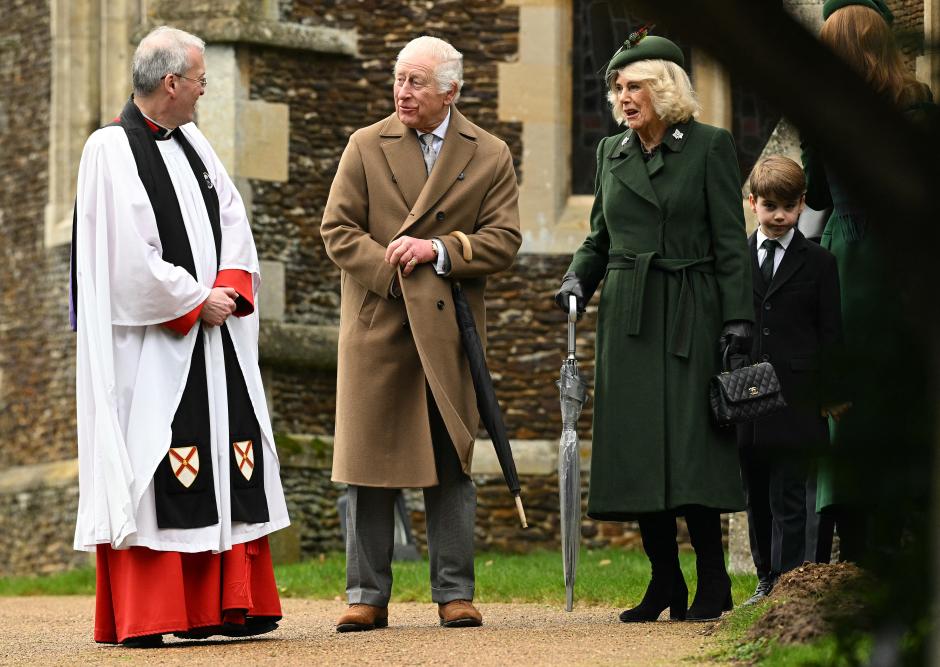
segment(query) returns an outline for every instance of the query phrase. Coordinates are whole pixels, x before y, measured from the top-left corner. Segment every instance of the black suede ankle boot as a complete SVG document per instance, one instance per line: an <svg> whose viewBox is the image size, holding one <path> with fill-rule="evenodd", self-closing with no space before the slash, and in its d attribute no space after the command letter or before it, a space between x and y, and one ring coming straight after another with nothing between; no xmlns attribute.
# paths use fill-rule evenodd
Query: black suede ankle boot
<svg viewBox="0 0 940 667"><path fill-rule="evenodd" d="M720 617L723 611L730 611L733 607L731 592L731 580L726 570L719 511L708 508L697 506L686 509L686 518L691 542L696 554L696 565L698 582L692 605L689 607L686 619L692 621L714 620Z"/></svg>
<svg viewBox="0 0 940 667"><path fill-rule="evenodd" d="M622 612L619 617L622 622L647 622L657 620L662 612L668 607L672 619L685 619L688 601L688 591L679 564L676 540L676 521L674 515L665 512L646 515L640 518L639 523L644 550L651 563L652 577L640 605Z"/></svg>
<svg viewBox="0 0 940 667"><path fill-rule="evenodd" d="M730 611L733 607L730 578L725 574L724 580L719 576L710 576L703 580L700 573L695 596L692 604L689 608L685 620L694 621L704 621L718 619L724 611Z"/></svg>
<svg viewBox="0 0 940 667"><path fill-rule="evenodd" d="M670 619L675 620L682 620L686 619L688 600L688 590L681 572L678 568L672 576L665 575L659 576L654 575L649 584L642 600L638 606L621 612L619 617L622 622L645 622L656 621L664 610L668 607L670 611Z"/></svg>

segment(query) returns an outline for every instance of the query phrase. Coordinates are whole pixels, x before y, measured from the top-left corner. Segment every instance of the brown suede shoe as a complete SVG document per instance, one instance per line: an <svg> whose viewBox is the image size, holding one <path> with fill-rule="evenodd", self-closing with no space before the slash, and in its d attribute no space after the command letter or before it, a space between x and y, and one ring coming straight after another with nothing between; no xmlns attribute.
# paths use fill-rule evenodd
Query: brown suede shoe
<svg viewBox="0 0 940 667"><path fill-rule="evenodd" d="M387 607L379 607L366 604L357 603L350 605L344 614L338 619L336 628L337 632L349 632L364 631L388 627L388 612Z"/></svg>
<svg viewBox="0 0 940 667"><path fill-rule="evenodd" d="M469 600L455 600L444 604L439 604L439 609L440 625L451 628L458 627L477 627L482 625L483 620L481 614Z"/></svg>

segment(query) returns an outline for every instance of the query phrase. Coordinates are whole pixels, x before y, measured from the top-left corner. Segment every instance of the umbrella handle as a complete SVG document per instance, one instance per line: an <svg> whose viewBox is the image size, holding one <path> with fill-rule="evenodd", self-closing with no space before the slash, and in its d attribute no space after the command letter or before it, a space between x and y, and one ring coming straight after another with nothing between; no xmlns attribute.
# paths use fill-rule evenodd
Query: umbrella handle
<svg viewBox="0 0 940 667"><path fill-rule="evenodd" d="M521 495L515 495L515 501L517 512L519 516L522 528L527 528L528 526L526 517L523 505L521 499Z"/></svg>
<svg viewBox="0 0 940 667"><path fill-rule="evenodd" d="M577 316L577 298L573 295L569 295L568 333L568 359L575 359L576 336L575 331Z"/></svg>

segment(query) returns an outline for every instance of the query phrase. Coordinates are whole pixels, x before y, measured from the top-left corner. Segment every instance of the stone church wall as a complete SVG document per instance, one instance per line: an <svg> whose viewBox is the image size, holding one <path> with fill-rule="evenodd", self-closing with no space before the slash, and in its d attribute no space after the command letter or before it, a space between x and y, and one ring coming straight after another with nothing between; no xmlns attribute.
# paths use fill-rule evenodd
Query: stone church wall
<svg viewBox="0 0 940 667"><path fill-rule="evenodd" d="M68 245L45 245L44 220L50 182L50 119L53 41L51 15L57 0L0 0L0 279L0 574L49 572L87 562L87 557L71 551L77 479L75 473L74 338L67 326ZM391 69L396 52L412 37L426 31L450 39L466 56L465 86L458 107L475 123L507 140L522 184L538 170L523 163L523 123L500 121L499 64L522 62L520 47L520 5L518 0L410 1L264 0L285 24L355 30L358 56L331 54L247 40L236 46L249 81L249 98L289 107L288 180L250 180L250 213L261 259L284 268L283 323L309 338L313 329L328 331L338 323L339 272L326 257L318 227L333 175L349 134L392 112ZM565 347L565 319L550 299L571 257L566 254L523 254L512 269L492 278L488 290L489 361L511 438L538 455L520 471L533 529L519 533L501 479L491 471L475 475L479 488L478 544L483 548L518 550L556 545L557 480L548 462L560 424L555 380ZM332 435L335 409L335 363L294 364L271 360L262 349L262 366L276 434ZM342 489L329 481L328 451L311 464L308 454L284 451L284 482L295 526L285 538L282 553L308 555L341 547L336 502ZM581 529L587 546L636 543L631 525L586 522ZM890 0L899 33L923 34L923 0ZM593 376L594 310L579 325L579 356L588 381ZM423 534L420 493L408 493L417 535ZM590 404L581 418L579 433L590 440ZM216 3L206 0L186 10L211 13ZM913 59L921 47L912 42L905 52ZM151 1L151 7L176 7L177 3Z"/></svg>

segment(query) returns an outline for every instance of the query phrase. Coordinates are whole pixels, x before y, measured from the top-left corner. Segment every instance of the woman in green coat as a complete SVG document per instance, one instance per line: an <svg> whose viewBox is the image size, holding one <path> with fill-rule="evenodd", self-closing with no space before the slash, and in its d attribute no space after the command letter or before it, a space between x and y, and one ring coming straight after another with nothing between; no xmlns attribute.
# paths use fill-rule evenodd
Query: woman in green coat
<svg viewBox="0 0 940 667"><path fill-rule="evenodd" d="M693 120L699 111L678 47L665 38L633 35L611 59L606 75L614 118L630 128L599 143L591 232L575 254L555 300L566 313L569 296L576 296L580 311L603 280L598 316L592 458L588 516L602 520L638 520L645 551L652 565L652 578L641 604L620 614L622 622L654 621L667 606L673 618L712 619L731 607L730 580L726 572L719 514L745 508L734 432L715 427L708 406L708 379L721 371L721 340L743 347L753 319L751 276L736 155L729 132ZM679 565L676 537L676 516L685 516L696 557L698 585L692 607Z"/></svg>
<svg viewBox="0 0 940 667"><path fill-rule="evenodd" d="M903 291L885 271L887 261L878 234L897 227L897 222L874 220L858 194L847 189L814 147L803 144L803 160L807 178L806 204L818 210L833 208L820 243L836 256L840 276L844 346L829 364L835 392L847 402L831 407L833 443L831 454L821 462L817 486L817 510L822 514L819 557L828 563L834 521L840 537L840 560L865 562L871 548L884 550L899 542L905 511L897 507L899 490L904 488L915 506L929 503L925 475L930 470L909 448L925 430L924 418L930 411L921 397L900 386L896 391L887 384L894 378L918 378L925 356L917 351L916 337L903 308ZM937 124L938 110L926 85L919 83L904 62L891 32L892 13L881 0L827 0L823 7L824 24L819 39L860 73L876 91L893 102L914 125ZM880 525L871 525L877 508L894 508L877 516Z"/></svg>

